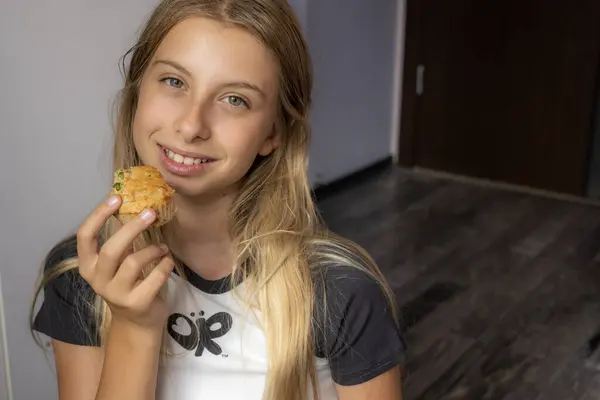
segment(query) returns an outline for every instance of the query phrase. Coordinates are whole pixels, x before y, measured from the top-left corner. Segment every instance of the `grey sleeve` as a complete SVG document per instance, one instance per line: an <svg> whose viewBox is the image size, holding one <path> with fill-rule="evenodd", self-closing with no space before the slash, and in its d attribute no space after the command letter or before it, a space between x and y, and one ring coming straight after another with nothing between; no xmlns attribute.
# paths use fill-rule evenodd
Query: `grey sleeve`
<svg viewBox="0 0 600 400"><path fill-rule="evenodd" d="M98 346L99 344L92 304L95 296L91 288L75 269L64 273L51 280L44 288L43 292L44 296L42 304L33 321L33 329L54 339L73 344L89 346ZM60 243L53 248L47 257L44 268L48 270L54 268L62 261L77 256L76 239L72 237Z"/></svg>
<svg viewBox="0 0 600 400"><path fill-rule="evenodd" d="M392 314L383 291L378 282L363 272L355 268L340 266L326 267L322 279L316 279L315 335L317 356L328 359L333 379L339 385L353 385L365 382L381 374L398 365L403 361L406 349L404 337Z"/></svg>

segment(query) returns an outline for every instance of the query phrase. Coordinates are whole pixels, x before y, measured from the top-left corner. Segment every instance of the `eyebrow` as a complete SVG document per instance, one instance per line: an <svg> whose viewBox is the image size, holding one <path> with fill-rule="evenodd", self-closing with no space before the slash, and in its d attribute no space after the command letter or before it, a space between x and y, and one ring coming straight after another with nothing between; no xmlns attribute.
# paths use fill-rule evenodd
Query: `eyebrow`
<svg viewBox="0 0 600 400"><path fill-rule="evenodd" d="M234 82L229 82L221 85L222 87L229 88L247 89L252 90L256 92L264 98L268 97L258 86L248 82L244 81L236 81ZM191 77L191 73L184 67L178 63L174 61L162 59L154 61L154 65L158 64L162 64L170 66L176 69L186 76Z"/></svg>
<svg viewBox="0 0 600 400"><path fill-rule="evenodd" d="M248 82L241 81L239 82L231 82L223 84L222 86L226 88L230 88L247 89L252 90L256 92L261 96L266 99L266 94L257 86Z"/></svg>
<svg viewBox="0 0 600 400"><path fill-rule="evenodd" d="M172 67L178 70L182 73L190 77L191 77L191 73L188 70L178 63L173 61L161 59L154 61L154 65L159 64L164 64Z"/></svg>

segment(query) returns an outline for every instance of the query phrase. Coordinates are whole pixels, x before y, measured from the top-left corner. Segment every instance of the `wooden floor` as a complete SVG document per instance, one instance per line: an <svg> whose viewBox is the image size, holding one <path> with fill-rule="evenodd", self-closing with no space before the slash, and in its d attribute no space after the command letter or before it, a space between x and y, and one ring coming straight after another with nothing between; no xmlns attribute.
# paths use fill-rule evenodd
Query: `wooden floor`
<svg viewBox="0 0 600 400"><path fill-rule="evenodd" d="M366 248L378 262L396 293L409 343L405 389L405 400L455 399L536 400L600 399L600 253L600 208L487 188L415 174L393 167L323 199L320 204L323 215L332 230L351 238Z"/></svg>

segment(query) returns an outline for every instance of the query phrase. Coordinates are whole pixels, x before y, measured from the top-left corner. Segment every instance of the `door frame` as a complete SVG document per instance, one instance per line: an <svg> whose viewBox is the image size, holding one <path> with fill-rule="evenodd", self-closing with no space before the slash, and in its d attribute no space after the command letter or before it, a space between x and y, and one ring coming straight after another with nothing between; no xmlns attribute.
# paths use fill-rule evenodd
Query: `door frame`
<svg viewBox="0 0 600 400"><path fill-rule="evenodd" d="M419 59L420 39L420 0L397 0L395 43L395 53L393 85L391 140L391 150L394 163L407 167L412 167L415 163L416 120L415 115L418 105L418 98L416 94L416 73Z"/></svg>
<svg viewBox="0 0 600 400"><path fill-rule="evenodd" d="M0 277L0 354L1 358L0 362L2 365L3 374L0 374L0 379L4 380L0 384L0 388L4 387L5 393L0 395L0 397L9 400L13 400L12 380L10 370L10 362L7 338L6 319L5 315L4 300L2 289L2 282Z"/></svg>

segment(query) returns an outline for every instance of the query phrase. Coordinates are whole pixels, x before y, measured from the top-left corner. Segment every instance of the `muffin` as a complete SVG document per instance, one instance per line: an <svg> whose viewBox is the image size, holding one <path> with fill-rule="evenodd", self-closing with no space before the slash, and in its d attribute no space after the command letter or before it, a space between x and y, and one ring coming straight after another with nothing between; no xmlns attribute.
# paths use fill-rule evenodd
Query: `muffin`
<svg viewBox="0 0 600 400"><path fill-rule="evenodd" d="M115 171L112 189L112 194L120 196L122 200L121 206L115 215L123 224L138 217L143 210L153 208L156 213L156 218L152 225L154 227L158 227L163 225L170 221L174 216L176 210L173 199L175 193L174 189L167 185L159 171L155 168L150 166L138 166L127 169L119 169Z"/></svg>

